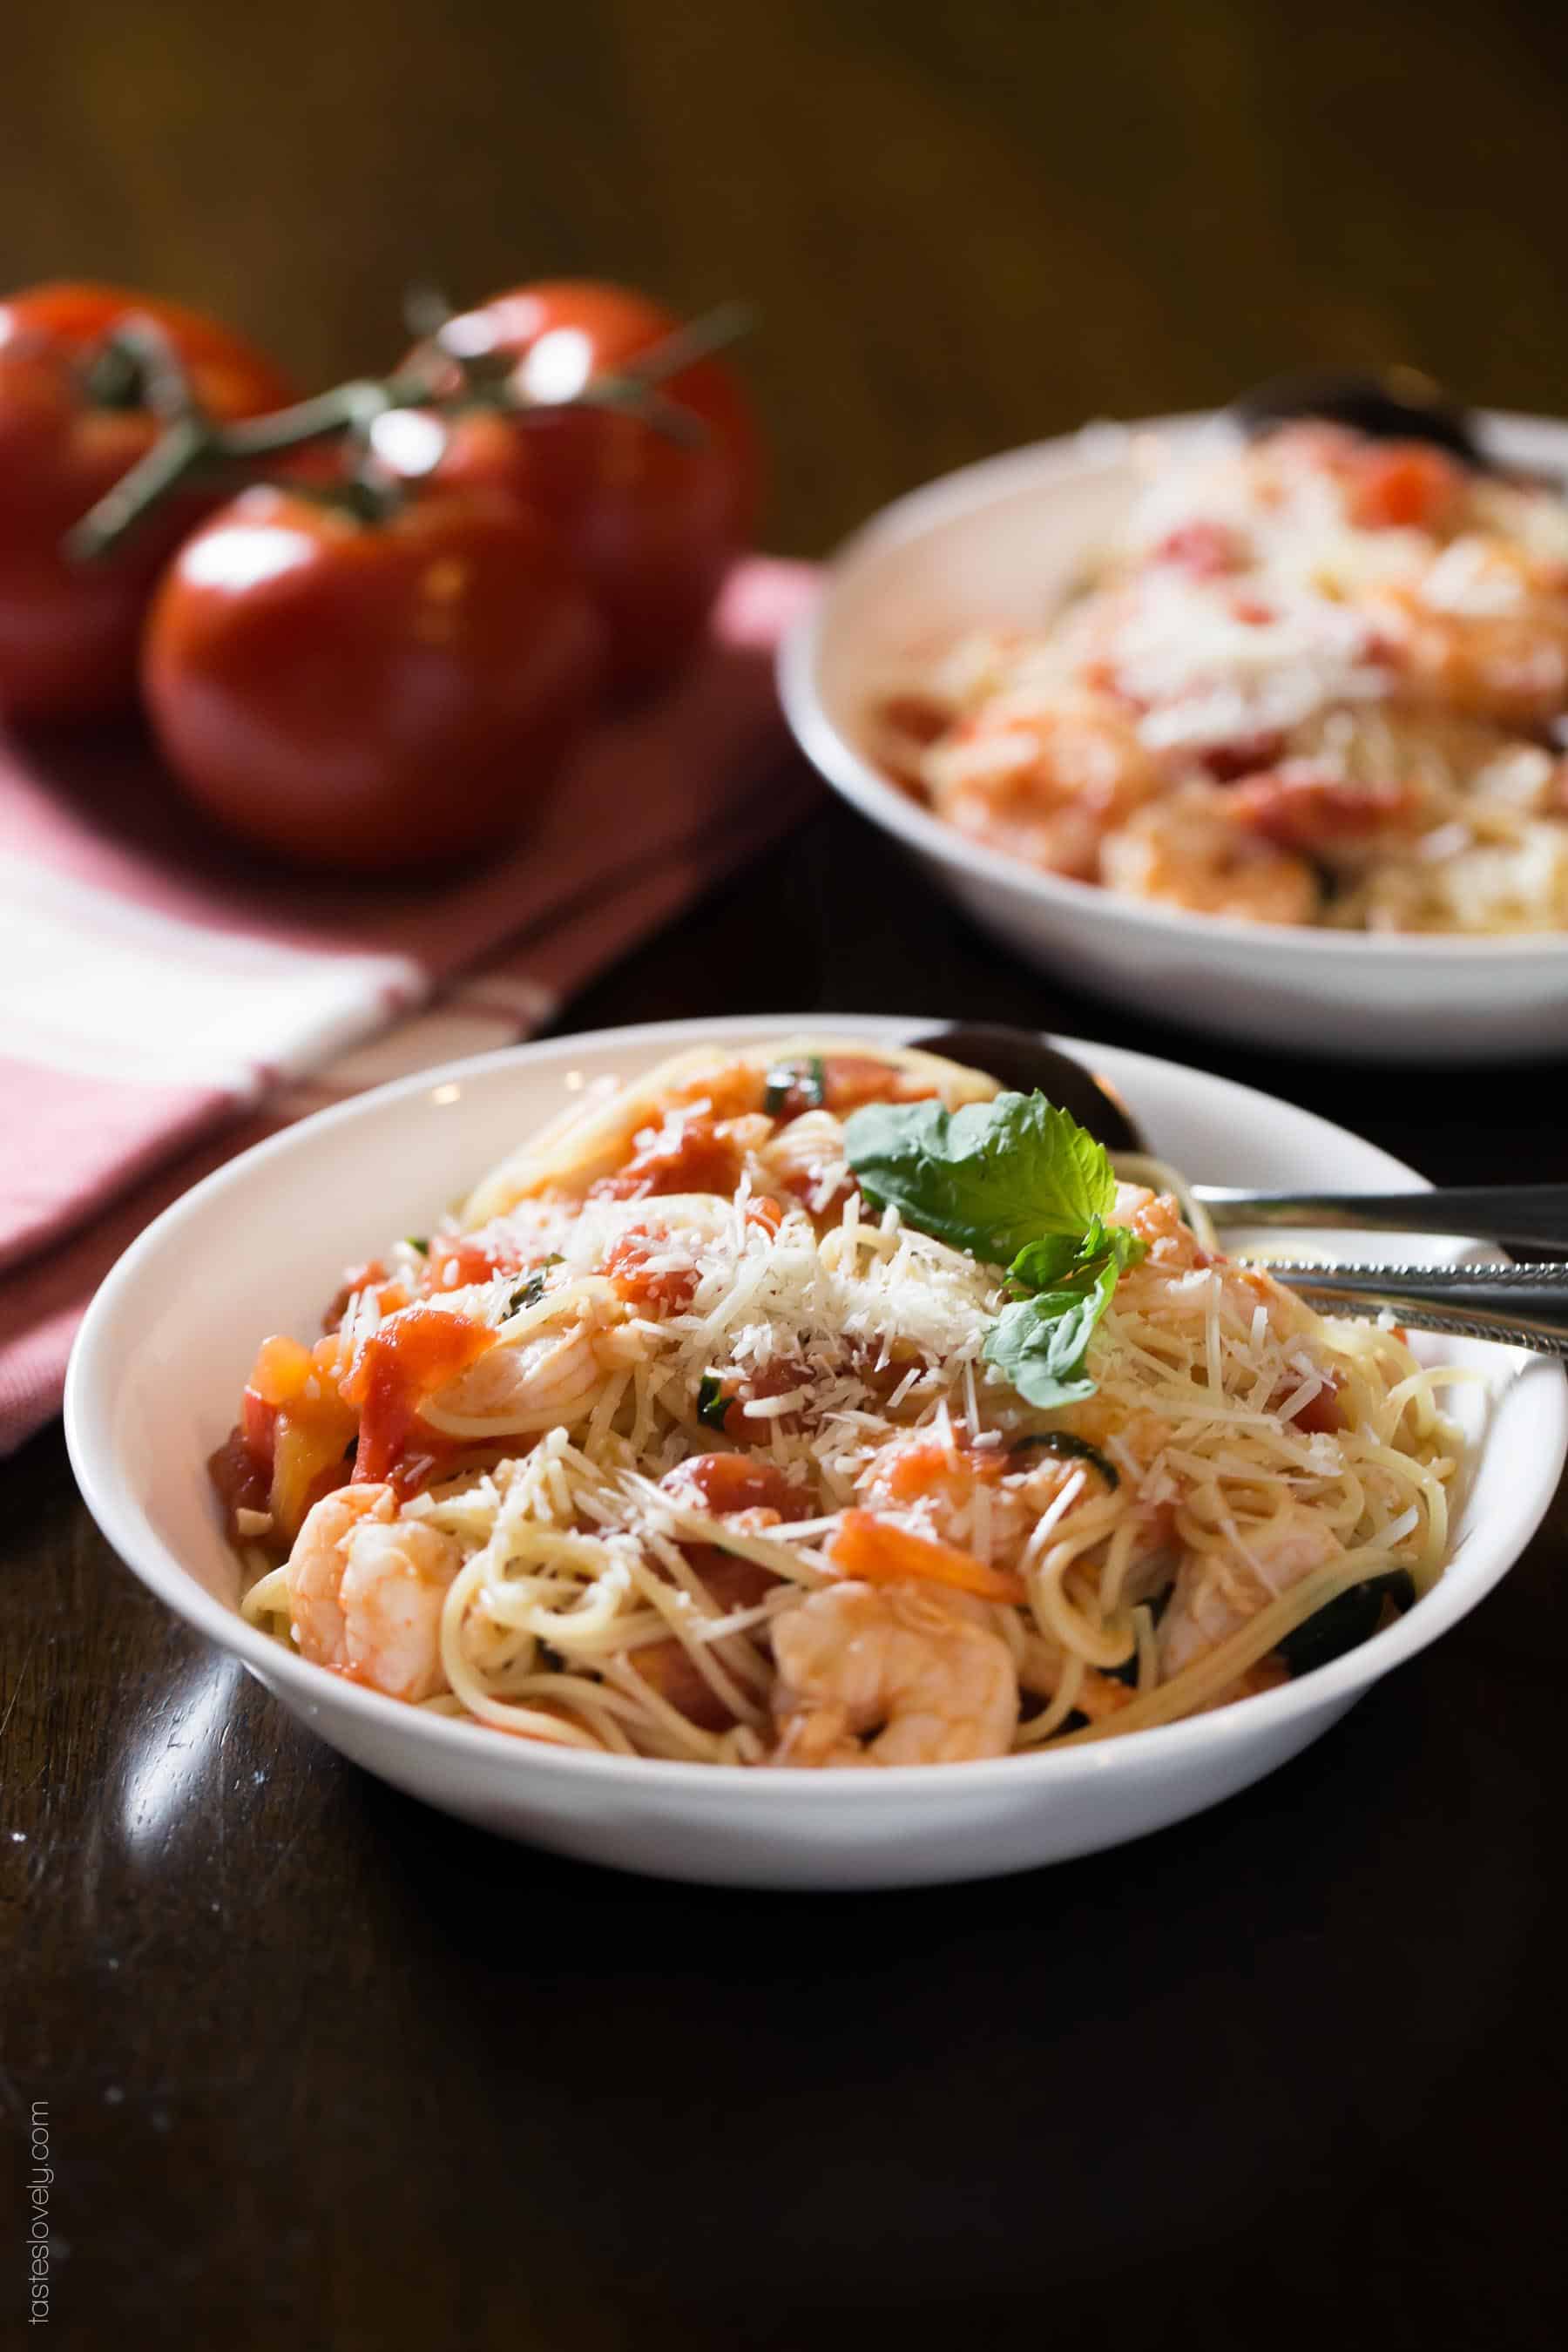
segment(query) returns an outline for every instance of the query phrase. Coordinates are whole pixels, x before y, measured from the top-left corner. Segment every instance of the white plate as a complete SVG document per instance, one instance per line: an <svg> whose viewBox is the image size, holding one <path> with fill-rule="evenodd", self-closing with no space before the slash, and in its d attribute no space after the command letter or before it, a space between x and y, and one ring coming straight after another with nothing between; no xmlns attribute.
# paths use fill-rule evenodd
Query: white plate
<svg viewBox="0 0 1568 2352"><path fill-rule="evenodd" d="M943 1768L780 1772L628 1759L546 1748L418 1711L332 1676L286 1652L237 1613L237 1574L202 1465L227 1432L258 1339L271 1329L311 1331L345 1265L399 1232L418 1231L588 1078L635 1073L703 1036L745 1041L809 1027L906 1041L936 1024L813 1015L674 1024L564 1039L452 1065L307 1119L216 1172L163 1214L130 1250L96 1296L73 1352L66 1399L66 1430L74 1470L100 1528L142 1580L200 1633L238 1659L332 1746L387 1780L468 1821L582 1858L681 1879L785 1887L858 1888L960 1880L1026 1868L1120 1843L1198 1811L1257 1780L1323 1732L1373 1682L1468 1612L1520 1554L1551 1500L1568 1442L1568 1392L1556 1365L1512 1351L1452 1342L1451 1353L1487 1370L1492 1399L1458 1392L1480 1446L1448 1570L1436 1590L1398 1623L1315 1675L1196 1720L1077 1750ZM1301 1110L1229 1083L1131 1053L1064 1041L1118 1085L1155 1145L1201 1181L1387 1189L1419 1178L1372 1145Z"/></svg>
<svg viewBox="0 0 1568 2352"><path fill-rule="evenodd" d="M910 653L977 625L1040 625L1100 551L1136 491L1150 436L1172 446L1215 430L1214 417L1174 417L1133 426L1099 425L961 470L892 504L858 532L829 562L819 598L788 633L779 656L781 695L798 742L827 780L868 819L911 847L930 872L981 923L1039 967L1121 1001L1226 1034L1342 1056L1442 1062L1558 1054L1568 1048L1568 933L1493 940L1370 934L1258 925L1163 908L1035 869L970 841L891 785L864 749L866 716L891 684L907 683ZM1568 425L1490 415L1482 419L1489 446L1511 461L1568 478Z"/></svg>

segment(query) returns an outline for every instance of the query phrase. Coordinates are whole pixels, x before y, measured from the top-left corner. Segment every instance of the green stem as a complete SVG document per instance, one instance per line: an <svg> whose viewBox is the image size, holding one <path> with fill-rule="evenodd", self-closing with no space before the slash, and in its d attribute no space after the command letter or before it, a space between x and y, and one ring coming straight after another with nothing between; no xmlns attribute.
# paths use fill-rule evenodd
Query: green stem
<svg viewBox="0 0 1568 2352"><path fill-rule="evenodd" d="M224 456L238 463L275 454L344 430L361 430L384 411L399 406L429 404L430 394L425 377L417 379L396 377L382 382L364 380L353 382L268 415L226 425L220 436Z"/></svg>
<svg viewBox="0 0 1568 2352"><path fill-rule="evenodd" d="M458 414L471 392L451 398L437 391L428 357L384 380L357 380L268 415L219 425L198 407L176 354L153 321L132 318L115 332L142 373L144 403L165 422L159 440L66 536L65 550L76 561L100 560L114 551L163 498L195 477L238 467L343 432L363 436L380 415L401 406ZM616 372L591 380L569 404L531 401L505 382L481 404L517 416L544 415L555 405L587 405L635 415L684 448L702 446L708 436L705 425L657 387L749 330L755 315L744 305L730 302L681 328Z"/></svg>
<svg viewBox="0 0 1568 2352"><path fill-rule="evenodd" d="M664 383L688 367L742 339L755 328L758 315L752 305L729 300L671 332L647 352L626 362L617 373L651 385Z"/></svg>
<svg viewBox="0 0 1568 2352"><path fill-rule="evenodd" d="M212 464L220 436L202 416L193 415L171 424L154 445L65 536L64 550L71 560L88 562L102 559L114 551L154 505Z"/></svg>

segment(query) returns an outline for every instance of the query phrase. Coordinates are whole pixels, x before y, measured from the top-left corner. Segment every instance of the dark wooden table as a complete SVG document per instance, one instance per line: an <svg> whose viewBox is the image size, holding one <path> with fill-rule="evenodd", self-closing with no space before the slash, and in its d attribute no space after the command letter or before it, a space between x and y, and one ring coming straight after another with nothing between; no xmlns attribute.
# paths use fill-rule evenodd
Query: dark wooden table
<svg viewBox="0 0 1568 2352"><path fill-rule="evenodd" d="M51 1431L0 1469L5 2095L19 2147L35 2100L48 2103L58 2340L96 2346L646 2347L1088 2342L1529 2347L1554 2343L1563 2098L1558 1957L1544 1915L1561 1851L1563 1511L1489 1602L1290 1768L1214 1813L1122 1852L979 1888L859 1899L711 1894L595 1873L464 1832L343 1766L154 1605L95 1534ZM647 282L689 309L741 289L766 307L751 365L777 455L773 542L812 551L887 496L950 464L1081 419L1201 403L1299 357L1414 358L1497 405L1565 406L1561 119L1568 37L1530 5L1278 8L1232 0L1027 10L1007 0L750 8L586 0L551 13L479 0L253 11L61 0L9 23L0 178L0 283L70 271L140 280L230 310L319 380L396 351L398 288L421 271L468 296L541 272L591 269ZM1399 1075L1233 1052L1119 1014L1012 967L852 820L831 812L583 998L574 1024L790 1005L1023 1017L1194 1059L1310 1103L1445 1178L1568 1175L1561 1070ZM0 2310L22 2311L25 2214L0 2239Z"/></svg>

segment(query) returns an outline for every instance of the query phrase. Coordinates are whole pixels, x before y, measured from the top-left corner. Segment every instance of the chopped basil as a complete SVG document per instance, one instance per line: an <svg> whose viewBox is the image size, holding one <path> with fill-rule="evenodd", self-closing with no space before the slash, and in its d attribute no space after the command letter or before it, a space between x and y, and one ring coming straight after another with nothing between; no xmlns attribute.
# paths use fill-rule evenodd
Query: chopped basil
<svg viewBox="0 0 1568 2352"><path fill-rule="evenodd" d="M409 1235L405 1237L405 1244L423 1256L428 1256L429 1242L427 1237Z"/></svg>
<svg viewBox="0 0 1568 2352"><path fill-rule="evenodd" d="M1103 1454L1091 1444L1067 1432L1051 1432L1028 1435L1015 1441L1011 1449L1014 1453L1035 1448L1065 1458L1084 1460L1098 1471L1111 1491L1120 1486L1120 1473Z"/></svg>
<svg viewBox="0 0 1568 2352"><path fill-rule="evenodd" d="M511 1293L508 1304L508 1313L515 1313L538 1304L545 1292L545 1271L563 1262L559 1253L546 1257L523 1284Z"/></svg>
<svg viewBox="0 0 1568 2352"><path fill-rule="evenodd" d="M1385 1599L1401 1613L1414 1603L1415 1594L1413 1580L1405 1570L1395 1570L1370 1579L1344 1591L1305 1620L1277 1645L1277 1651L1295 1678L1330 1663L1363 1643L1376 1630Z"/></svg>
<svg viewBox="0 0 1568 2352"><path fill-rule="evenodd" d="M722 1433L725 1429L726 1416L733 1397L726 1392L723 1383L716 1375L705 1374L700 1379L697 1397L697 1417L704 1426Z"/></svg>
<svg viewBox="0 0 1568 2352"><path fill-rule="evenodd" d="M826 1073L822 1056L813 1055L799 1063L773 1065L767 1072L763 1108L766 1114L776 1117L784 1108L787 1099L794 1093L798 1093L809 1108L823 1108L826 1098Z"/></svg>

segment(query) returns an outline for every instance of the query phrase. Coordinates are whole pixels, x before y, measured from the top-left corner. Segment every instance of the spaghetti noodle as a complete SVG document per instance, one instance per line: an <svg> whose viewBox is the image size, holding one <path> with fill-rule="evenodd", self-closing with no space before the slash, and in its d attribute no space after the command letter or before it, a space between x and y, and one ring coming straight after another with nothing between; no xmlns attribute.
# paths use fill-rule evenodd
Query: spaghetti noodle
<svg viewBox="0 0 1568 2352"><path fill-rule="evenodd" d="M1286 1677L1291 1637L1336 1601L1370 1631L1395 1576L1423 1592L1442 1570L1458 1440L1437 1408L1443 1369L1425 1370L1394 1330L1323 1321L1258 1267L1230 1264L1183 1221L1171 1193L1121 1182L1109 1221L1131 1237L1069 1402L1034 1404L986 1350L1009 1286L1005 1271L872 1203L851 1165L845 1122L865 1103L989 1105L993 1082L925 1055L805 1038L763 1055L687 1055L613 1099L581 1106L485 1181L447 1226L355 1271L317 1343L265 1343L234 1435L213 1463L251 1575L244 1613L320 1664L410 1702L542 1742L687 1761L793 1765L952 1760L1119 1735L1252 1694Z"/></svg>

